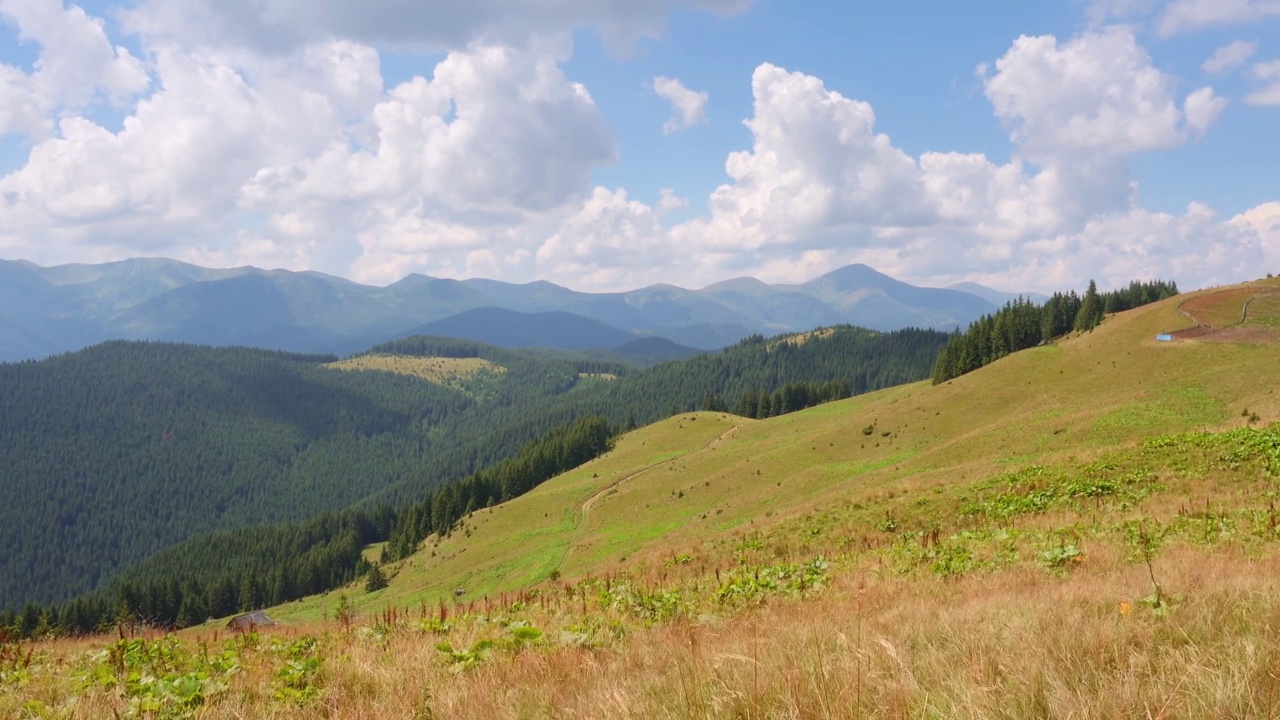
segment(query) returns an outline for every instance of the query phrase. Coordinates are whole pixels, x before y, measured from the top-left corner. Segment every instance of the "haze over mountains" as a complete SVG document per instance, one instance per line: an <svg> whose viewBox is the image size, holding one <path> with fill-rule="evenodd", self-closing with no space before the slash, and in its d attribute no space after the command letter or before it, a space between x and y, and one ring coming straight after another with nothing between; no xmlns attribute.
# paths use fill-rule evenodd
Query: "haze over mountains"
<svg viewBox="0 0 1280 720"><path fill-rule="evenodd" d="M162 340L215 345L238 345L306 352L355 353L381 341L417 334L449 335L511 347L611 348L653 336L698 349L718 349L754 333L773 334L844 323L882 330L910 327L949 329L965 325L1015 296L972 284L950 289L921 288L900 282L863 265L851 265L798 285L770 285L753 278L737 278L694 291L663 284L617 293L580 293L545 281L517 284L485 279L454 280L412 275L386 287L368 286L320 273L242 268L210 269L166 259L135 259L96 265L38 266L25 261L0 261L0 361L19 361L74 350L110 339Z"/></svg>

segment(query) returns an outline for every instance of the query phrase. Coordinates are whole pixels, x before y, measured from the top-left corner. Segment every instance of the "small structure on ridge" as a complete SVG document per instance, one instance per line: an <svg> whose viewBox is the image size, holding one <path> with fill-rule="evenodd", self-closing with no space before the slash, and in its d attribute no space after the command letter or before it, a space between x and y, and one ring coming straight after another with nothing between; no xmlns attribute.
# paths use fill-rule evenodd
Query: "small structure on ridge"
<svg viewBox="0 0 1280 720"><path fill-rule="evenodd" d="M246 632L251 631L259 627L274 626L275 622L267 616L265 612L261 610L257 610L250 612L241 614L234 617L229 621L226 627L231 630Z"/></svg>

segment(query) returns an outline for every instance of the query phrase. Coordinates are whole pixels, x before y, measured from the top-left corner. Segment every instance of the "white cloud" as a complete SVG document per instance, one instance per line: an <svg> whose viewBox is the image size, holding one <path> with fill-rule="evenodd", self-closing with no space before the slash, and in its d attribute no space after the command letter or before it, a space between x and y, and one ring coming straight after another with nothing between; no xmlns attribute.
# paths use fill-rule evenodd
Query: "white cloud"
<svg viewBox="0 0 1280 720"><path fill-rule="evenodd" d="M1169 36L1181 32L1194 30L1209 26L1238 24L1257 21L1266 17L1280 15L1280 0L1173 0L1165 8L1158 22L1158 31L1163 36Z"/></svg>
<svg viewBox="0 0 1280 720"><path fill-rule="evenodd" d="M467 266L464 256L478 249L513 250L528 244L527 228L545 224L542 215L558 213L582 196L592 167L614 158L614 147L596 107L585 87L567 80L557 66L556 57L531 50L486 46L451 54L437 66L432 79L416 78L394 88L371 110L365 131L373 137L370 147L352 150L346 142L336 142L319 154L296 164L264 168L245 188L241 198L252 208L287 208L322 218L319 223L333 233L345 231L360 240L360 258L353 272L363 280L396 280L404 267L425 266L436 272L455 274Z"/></svg>
<svg viewBox="0 0 1280 720"><path fill-rule="evenodd" d="M79 6L64 7L62 0L0 0L0 18L17 27L19 39L40 46L33 71L29 74L15 67L0 64L0 134L15 133L42 137L52 129L51 115L58 112L78 110L91 104L100 96L119 105L147 87L149 80L143 64L126 49L112 46L100 19L88 16Z"/></svg>
<svg viewBox="0 0 1280 720"><path fill-rule="evenodd" d="M1231 224L1220 222L1211 209L1199 203L1191 203L1185 214L1180 216L1135 209L1123 215L1105 216L1092 220L1077 234L1050 239L1041 248L1043 261L1047 266L1060 257L1062 279L1094 276L1105 286L1116 287L1136 278L1164 277L1190 281L1195 286L1232 282L1255 275L1264 255L1257 234Z"/></svg>
<svg viewBox="0 0 1280 720"><path fill-rule="evenodd" d="M1133 185L1127 166L1133 154L1177 146L1205 133L1227 102L1205 87L1190 93L1179 106L1176 79L1157 69L1128 27L1106 27L1060 43L1054 36L1020 37L984 77L984 90L997 116L1009 128L1019 156L1042 168L1029 185L1041 228L1051 215L1056 222L1077 226L1096 214L1125 212L1133 202Z"/></svg>
<svg viewBox="0 0 1280 720"><path fill-rule="evenodd" d="M386 98L370 109L366 130L373 138L372 147L353 151L344 143L333 144L320 155L293 166L266 168L244 194L254 202L268 201L288 204L312 199L330 201L351 196L380 199L407 194L409 206L422 205L424 211L451 214L455 219L509 216L554 208L581 190L592 165L614 159L614 151L600 115L586 88L563 77L555 57L538 49L480 46L450 54L436 66L432 79L417 77L390 90Z"/></svg>
<svg viewBox="0 0 1280 720"><path fill-rule="evenodd" d="M476 42L521 44L534 37L570 31L580 27L592 27L610 44L623 50L638 38L660 36L667 18L674 10L691 9L722 14L738 13L750 6L752 0L525 0L513 3L508 0L419 0L367 0L358 4L345 0L188 0L180 3L169 0L142 0L138 7L121 13L128 27L147 36L204 46L238 46L273 52L340 37L368 44L444 50L459 49Z"/></svg>
<svg viewBox="0 0 1280 720"><path fill-rule="evenodd" d="M751 149L731 154L725 167L732 180L712 193L709 215L666 229L634 220L649 215L628 200L621 215L584 214L576 218L574 229L540 251L539 260L549 263L566 252L566 236L593 238L567 255L596 258L592 263L579 262L578 270L599 281L611 252L609 224L629 217L626 246L651 248L658 267L679 267L696 284L747 271L775 281L801 280L836 264L860 261L905 278L936 283L972 278L1028 288L1080 286L1090 276L1110 286L1136 277L1167 276L1190 282L1217 282L1249 274L1262 255L1255 233L1219 221L1208 207L1195 203L1181 216L1136 208L1127 158L1135 154L1179 145L1199 136L1213 124L1227 102L1205 87L1179 99L1175 79L1158 71L1127 29L1111 28L1061 43L1052 38L1022 38L984 77L996 113L1011 127L1018 152L1011 162L997 165L982 155L932 152L913 159L876 130L872 106L828 89L818 78L762 64L753 75L754 115L745 123L754 136ZM685 249L679 266L663 253L671 248Z"/></svg>
<svg viewBox="0 0 1280 720"><path fill-rule="evenodd" d="M662 188L660 191L660 198L658 204L658 209L663 212L686 208L689 203L687 199L677 196L672 188Z"/></svg>
<svg viewBox="0 0 1280 720"><path fill-rule="evenodd" d="M564 220L558 229L536 250L539 266L554 276L576 277L583 286L600 289L614 289L626 285L657 281L669 273L677 255L676 249L667 243L657 213L645 204L629 199L626 191L596 188L579 210Z"/></svg>
<svg viewBox="0 0 1280 720"><path fill-rule="evenodd" d="M1257 79L1265 83L1263 88L1249 94L1246 98L1246 102L1252 105L1271 106L1280 105L1280 60L1254 64L1251 74Z"/></svg>
<svg viewBox="0 0 1280 720"><path fill-rule="evenodd" d="M1272 201L1248 210L1231 219L1230 224L1241 230L1253 233L1260 241L1265 263L1265 268L1254 268L1246 276L1259 274L1260 270L1270 271L1274 274L1280 274L1280 201Z"/></svg>
<svg viewBox="0 0 1280 720"><path fill-rule="evenodd" d="M677 79L657 75L652 81L652 87L656 95L672 103L673 116L664 123L662 130L665 135L707 122L706 107L710 95L704 91L694 91L686 87Z"/></svg>
<svg viewBox="0 0 1280 720"><path fill-rule="evenodd" d="M1237 40L1216 50L1214 54L1202 64L1201 69L1205 72L1215 74L1223 73L1241 66L1252 57L1258 48L1258 43L1241 40Z"/></svg>
<svg viewBox="0 0 1280 720"><path fill-rule="evenodd" d="M754 116L746 122L754 137L753 149L730 154L724 168L734 182L718 187L710 198L711 219L688 229L703 234L708 247L730 246L740 250L754 250L768 245L801 243L807 230L819 227L914 224L925 219L917 166L912 158L892 145L888 136L875 132L875 114L870 105L827 90L819 79L764 63L753 73Z"/></svg>
<svg viewBox="0 0 1280 720"><path fill-rule="evenodd" d="M480 46L447 55L430 79L415 78L384 93L375 50L348 41L332 41L303 47L286 57L253 58L240 68L168 45L156 49L153 66L161 88L139 102L116 133L77 115L59 120L54 136L35 144L26 165L0 181L0 252L41 258L80 243L86 255L172 254L197 259L265 262L387 279L412 256L443 270L463 267L460 257L544 213L553 212L582 196L591 167L614 158L613 143L588 92L562 75L554 46L519 48Z"/></svg>
<svg viewBox="0 0 1280 720"><path fill-rule="evenodd" d="M340 39L322 2L285 43L256 39L241 48L178 43L176 31L143 36L146 66L111 46L100 21L85 16L82 26L101 33L101 43L81 43L100 65L120 62L120 76L97 74L51 104L36 93L9 93L9 86L31 89L39 72L0 68L0 122L43 127L24 166L0 179L0 254L42 261L97 260L160 253L201 262L321 269L373 282L391 282L412 271L445 276L486 275L521 281L540 277L582 288L605 290L662 281L694 286L745 273L790 282L857 260L914 281L941 284L967 278L1032 289L1078 286L1091 275L1106 283L1161 274L1192 285L1238 277L1275 255L1274 213L1265 206L1226 223L1200 204L1176 216L1138 209L1129 163L1133 155L1191 142L1211 127L1227 102L1209 87L1187 91L1155 66L1127 28L1104 28L1061 42L1052 37L1022 37L980 74L997 119L1009 128L1015 151L1008 163L957 152L906 153L878 125L874 107L830 88L818 77L763 63L752 74L751 144L725 158L726 182L710 194L707 214L680 223L689 201L664 188L652 205L637 201L625 188L592 188L592 171L615 158L614 141L587 88L563 74L569 40L557 33L517 42L473 39L501 32L468 5L456 27L420 31L471 40L443 55L427 75L384 88L374 30L357 27ZM600 8L644 14L679 3L542 0L587 24ZM88 103L133 94L121 125L110 129L79 112ZM201 9L225 20L283 12L282 0ZM671 81L696 101L672 102L684 127L704 119L705 97ZM1263 63L1253 71L1263 82L1280 79L1280 68ZM162 13L165 6L144 4L138 13ZM206 30L225 41L227 29L213 24ZM256 31L287 30L259 22Z"/></svg>
<svg viewBox="0 0 1280 720"><path fill-rule="evenodd" d="M1174 146L1187 140L1182 115L1174 97L1177 81L1154 67L1148 54L1137 42L1130 28L1111 27L1087 33L1062 44L1054 36L1020 37L995 65L995 73L985 77L984 89L997 114L1012 129L1012 139L1029 157L1042 158L1079 153L1130 153Z"/></svg>
<svg viewBox="0 0 1280 720"><path fill-rule="evenodd" d="M1209 87L1204 87L1196 90L1187 96L1184 102L1184 111L1188 128L1193 131L1195 135L1202 136L1215 122L1228 103L1227 99L1216 95L1213 89Z"/></svg>

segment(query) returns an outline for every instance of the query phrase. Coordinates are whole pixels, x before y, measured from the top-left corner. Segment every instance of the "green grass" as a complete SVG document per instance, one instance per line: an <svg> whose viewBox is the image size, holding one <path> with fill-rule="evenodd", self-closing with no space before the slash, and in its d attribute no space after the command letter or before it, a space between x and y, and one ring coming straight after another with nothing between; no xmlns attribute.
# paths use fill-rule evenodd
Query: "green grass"
<svg viewBox="0 0 1280 720"><path fill-rule="evenodd" d="M718 413L683 414L628 434L607 454L510 502L475 513L446 538L430 538L416 555L390 567L391 586L372 595L347 587L359 619L315 638L227 646L239 669L224 682L205 645L139 646L173 654L164 671L203 696L192 704L210 717L311 717L339 707L352 716L443 717L1274 717L1280 705L1280 518L1280 403L1274 348L1226 343L1155 343L1154 333L1180 323L1176 300L1110 317L1095 331L1012 356L943 385L914 384L757 422ZM1 712L28 707L80 717L107 716L132 700L119 665L70 650L26 656L0 647ZM334 593L270 611L288 624L334 615L341 595ZM187 698L159 686L159 701L182 711ZM84 667L103 678L95 688L78 685ZM421 603L425 612L378 612Z"/></svg>
<svg viewBox="0 0 1280 720"><path fill-rule="evenodd" d="M728 534L766 531L826 507L860 506L841 521L873 525L904 501L918 514L951 512L973 499L967 488L1026 466L1083 463L1156 435L1243 424L1240 410L1246 407L1264 422L1280 418L1280 400L1266 381L1275 355L1267 349L1227 343L1155 343L1155 333L1185 324L1176 299L1110 317L1097 330L1007 357L979 371L935 387L925 382L902 386L767 420L753 421L718 413L683 414L624 436L612 452L513 501L476 513L448 538L430 538L416 555L391 567L391 587L373 596L348 589L359 609L449 601L455 588L466 587L469 596L516 591L555 576L572 579L655 562L677 549L717 542ZM276 612L286 620L319 618L334 603L333 596L294 603Z"/></svg>
<svg viewBox="0 0 1280 720"><path fill-rule="evenodd" d="M1200 387L1170 387L1144 403L1121 408L1099 417L1095 422L1095 429L1102 434L1118 430L1157 433L1166 428L1186 423L1207 427L1222 423L1231 416L1223 403L1214 398Z"/></svg>
<svg viewBox="0 0 1280 720"><path fill-rule="evenodd" d="M1266 327L1280 329L1280 292L1261 297L1257 297L1249 304L1245 323L1260 325Z"/></svg>

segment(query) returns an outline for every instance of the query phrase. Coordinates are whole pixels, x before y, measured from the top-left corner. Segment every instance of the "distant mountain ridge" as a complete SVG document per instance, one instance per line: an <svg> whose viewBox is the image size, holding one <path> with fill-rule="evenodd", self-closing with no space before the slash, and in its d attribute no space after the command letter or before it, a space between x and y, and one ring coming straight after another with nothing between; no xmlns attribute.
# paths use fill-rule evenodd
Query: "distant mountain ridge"
<svg viewBox="0 0 1280 720"><path fill-rule="evenodd" d="M166 259L144 258L94 265L80 264L43 267L24 261L0 261L0 361L21 361L79 349L107 340L160 340L222 346L236 345L293 351L352 354L381 342L425 331L443 335L443 330L506 347L524 347L537 342L560 348L612 347L652 336L702 350L719 349L751 334L774 334L844 323L880 330L914 327L952 330L996 309L1003 294L988 288L941 289L910 286L863 265L850 265L797 285L770 285L754 278L736 278L695 290L660 284L625 292L583 293L544 281L518 284L486 279L451 280L413 274L387 287L369 286L321 273L240 268L212 269Z"/></svg>
<svg viewBox="0 0 1280 720"><path fill-rule="evenodd" d="M410 331L409 335L431 335L458 338L511 348L546 347L565 349L609 349L626 345L639 339L636 335L594 319L561 311L547 311L535 313L524 313L497 307L483 307L463 312L444 319L432 322Z"/></svg>
<svg viewBox="0 0 1280 720"><path fill-rule="evenodd" d="M978 296L994 304L1002 306L1008 302L1020 298L1031 300L1032 302L1041 304L1048 300L1049 296L1041 293L1031 292L1007 292L993 289L974 282L962 282L948 286L948 289L956 290Z"/></svg>

